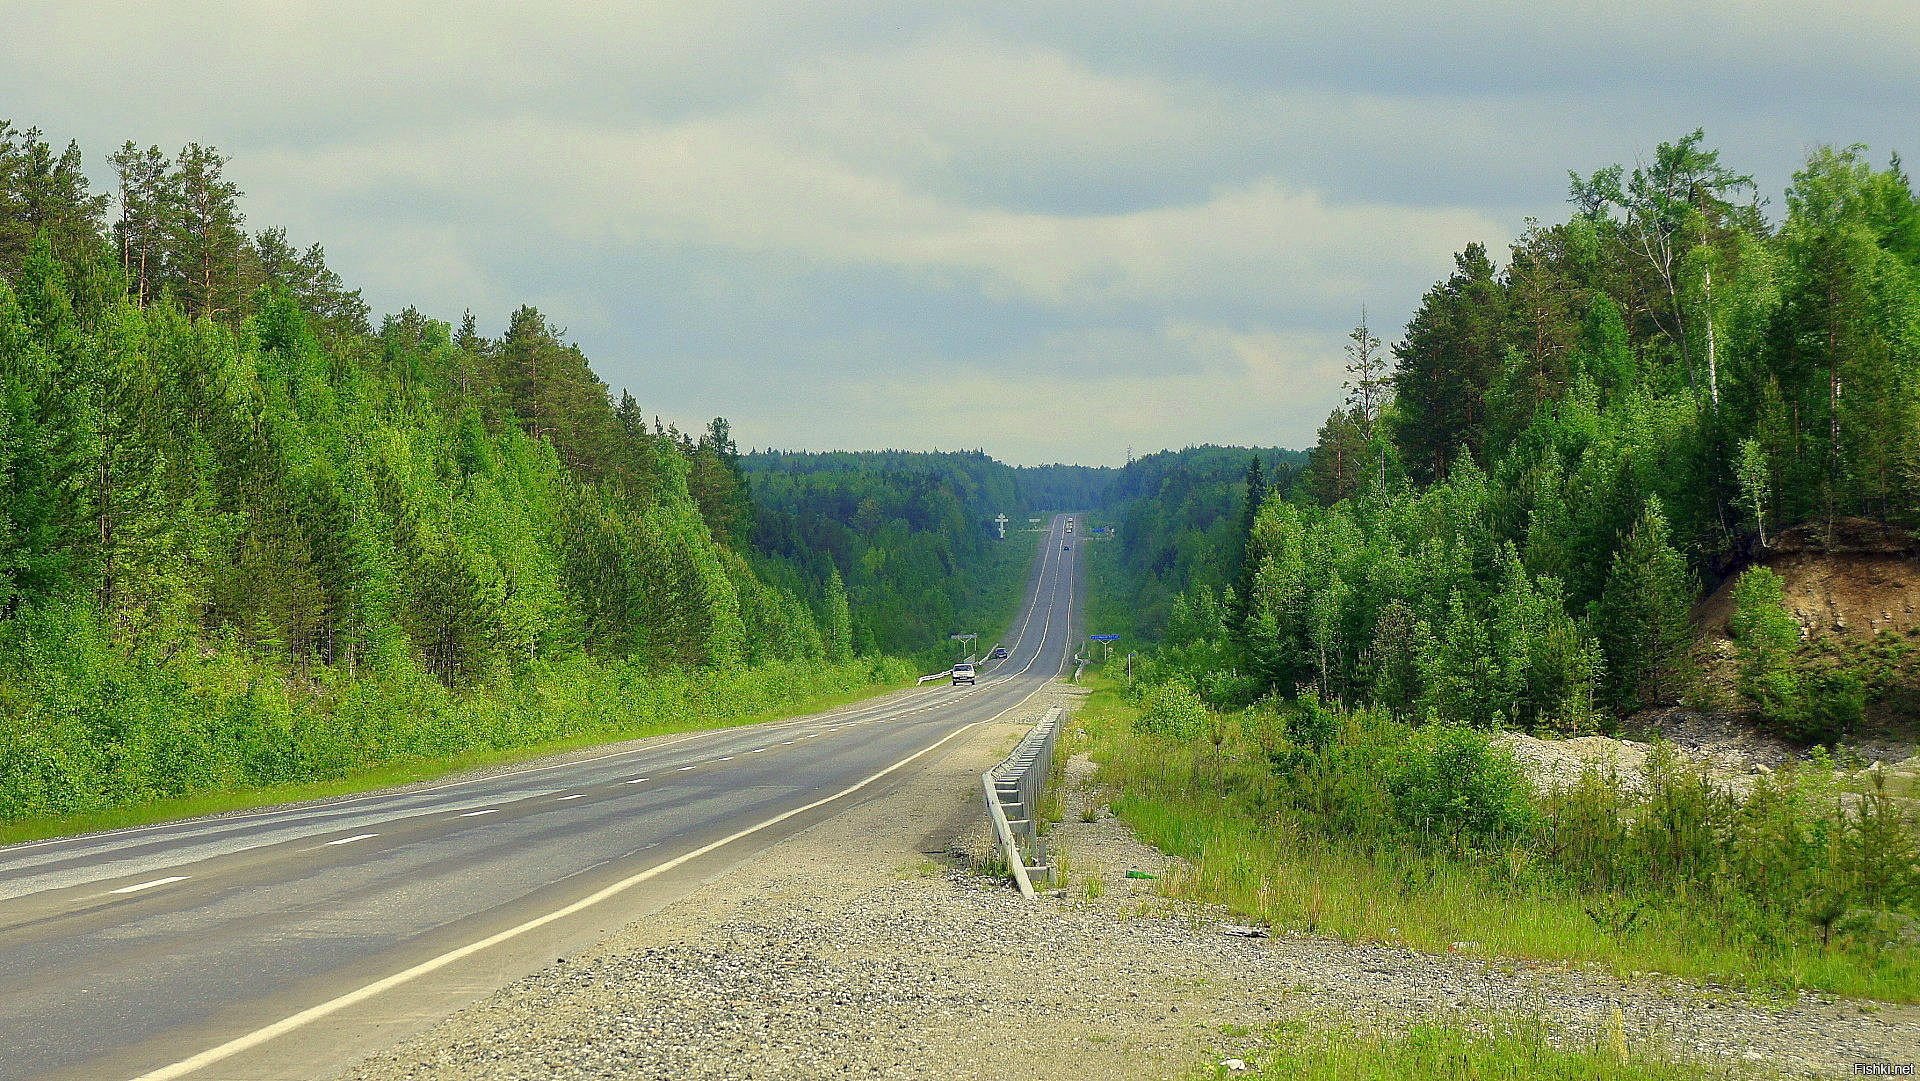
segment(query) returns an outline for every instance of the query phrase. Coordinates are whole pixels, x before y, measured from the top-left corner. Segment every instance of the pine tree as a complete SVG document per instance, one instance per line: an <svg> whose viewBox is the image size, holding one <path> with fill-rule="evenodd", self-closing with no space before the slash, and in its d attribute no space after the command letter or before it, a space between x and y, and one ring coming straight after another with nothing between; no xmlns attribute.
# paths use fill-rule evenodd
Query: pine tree
<svg viewBox="0 0 1920 1081"><path fill-rule="evenodd" d="M1456 451L1463 445L1477 457L1481 452L1486 432L1488 394L1504 360L1505 297L1483 244L1475 243L1455 257L1455 273L1426 294L1402 341L1393 348L1398 364L1393 386L1397 412L1395 438L1410 473L1418 480L1429 481L1445 476Z"/></svg>
<svg viewBox="0 0 1920 1081"><path fill-rule="evenodd" d="M168 223L166 270L169 282L187 313L195 317L237 313L242 299L241 261L249 246L238 207L239 187L223 176L228 159L213 148L191 142L180 151L168 179L171 189L169 196L176 210Z"/></svg>
<svg viewBox="0 0 1920 1081"><path fill-rule="evenodd" d="M37 237L44 235L55 258L69 269L79 265L99 243L98 232L108 197L91 194L79 148L73 143L57 155L38 128L21 131L0 119L0 277L18 274Z"/></svg>
<svg viewBox="0 0 1920 1081"><path fill-rule="evenodd" d="M177 192L170 180L171 161L155 146L142 150L129 140L109 159L118 177L119 215L113 230L121 264L137 303L143 307L158 298L166 272L165 262L169 241L177 229Z"/></svg>
<svg viewBox="0 0 1920 1081"><path fill-rule="evenodd" d="M1688 679L1690 668L1686 650L1690 639L1689 615L1694 589L1684 557L1672 547L1668 523L1657 498L1649 497L1638 520L1613 558L1606 584L1595 610L1594 626L1606 660L1606 684L1611 702L1627 712L1673 700Z"/></svg>
<svg viewBox="0 0 1920 1081"><path fill-rule="evenodd" d="M1254 590L1254 582L1261 556L1254 544L1254 530L1261 503L1266 499L1268 489L1259 457L1255 455L1250 460L1245 473L1243 501L1237 530L1235 535L1236 553L1233 563L1236 569L1235 583L1230 600L1229 628L1236 638L1243 636Z"/></svg>

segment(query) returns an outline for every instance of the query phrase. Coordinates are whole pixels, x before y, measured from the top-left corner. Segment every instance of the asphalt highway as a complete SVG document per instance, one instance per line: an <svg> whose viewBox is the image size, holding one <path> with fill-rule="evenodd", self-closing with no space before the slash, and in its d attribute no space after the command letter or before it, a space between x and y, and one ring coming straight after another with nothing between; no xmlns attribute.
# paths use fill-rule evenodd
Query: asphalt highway
<svg viewBox="0 0 1920 1081"><path fill-rule="evenodd" d="M293 806L0 848L0 1081L23 1078L309 1077L328 1073L673 900L739 860L888 786L962 732L1016 708L1064 670L1075 647L1080 540L1056 516L1045 535L1005 659L986 671L977 687L934 685L791 721L635 741L552 762L456 780Z"/></svg>

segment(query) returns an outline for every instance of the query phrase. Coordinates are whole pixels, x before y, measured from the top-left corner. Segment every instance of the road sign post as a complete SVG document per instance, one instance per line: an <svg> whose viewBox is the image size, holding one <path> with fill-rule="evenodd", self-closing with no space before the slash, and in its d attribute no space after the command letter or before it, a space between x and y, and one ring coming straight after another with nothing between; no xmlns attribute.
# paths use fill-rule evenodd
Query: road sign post
<svg viewBox="0 0 1920 1081"><path fill-rule="evenodd" d="M1122 637L1118 634L1095 634L1088 636L1090 640L1101 643L1103 647L1103 662L1110 657L1111 644Z"/></svg>

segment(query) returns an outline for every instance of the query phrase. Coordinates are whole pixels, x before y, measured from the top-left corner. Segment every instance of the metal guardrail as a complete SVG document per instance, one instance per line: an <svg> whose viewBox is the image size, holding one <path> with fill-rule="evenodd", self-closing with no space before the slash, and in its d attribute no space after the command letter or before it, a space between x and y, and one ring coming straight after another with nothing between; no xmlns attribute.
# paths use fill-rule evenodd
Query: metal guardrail
<svg viewBox="0 0 1920 1081"><path fill-rule="evenodd" d="M1032 879L1043 876L1050 885L1053 873L1038 826L1038 808L1046 785L1063 710L1056 706L1024 737L1004 762L982 774L983 793L992 825L1010 871L1023 896L1033 899L1036 895Z"/></svg>

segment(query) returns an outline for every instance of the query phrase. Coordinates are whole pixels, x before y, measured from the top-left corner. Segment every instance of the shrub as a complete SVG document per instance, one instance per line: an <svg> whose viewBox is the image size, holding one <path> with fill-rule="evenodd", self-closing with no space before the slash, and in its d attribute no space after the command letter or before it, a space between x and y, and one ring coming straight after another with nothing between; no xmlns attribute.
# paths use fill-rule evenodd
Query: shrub
<svg viewBox="0 0 1920 1081"><path fill-rule="evenodd" d="M1397 816L1405 829L1481 845L1527 832L1536 819L1531 790L1513 755L1495 746L1484 732L1453 725L1431 724L1410 730L1390 760L1387 782Z"/></svg>
<svg viewBox="0 0 1920 1081"><path fill-rule="evenodd" d="M1173 681L1153 687L1145 692L1142 702L1144 708L1135 725L1140 731L1159 736L1183 741L1198 739L1209 730L1209 717L1205 705L1191 685L1183 681Z"/></svg>
<svg viewBox="0 0 1920 1081"><path fill-rule="evenodd" d="M1830 744L1848 733L1861 719L1868 694L1864 679L1849 666L1825 670L1815 669L1801 653L1799 627L1785 608L1783 584L1779 574L1761 566L1746 571L1734 585L1729 626L1736 644L1739 667L1737 685L1766 723L1787 737L1806 743Z"/></svg>
<svg viewBox="0 0 1920 1081"><path fill-rule="evenodd" d="M1409 838L1479 847L1528 832L1536 818L1531 790L1516 762L1482 731L1438 722L1412 727L1370 710L1346 714L1322 708L1316 700L1304 696L1290 707L1290 733L1295 741L1270 758L1286 783L1283 792L1295 811L1325 835L1367 841Z"/></svg>

